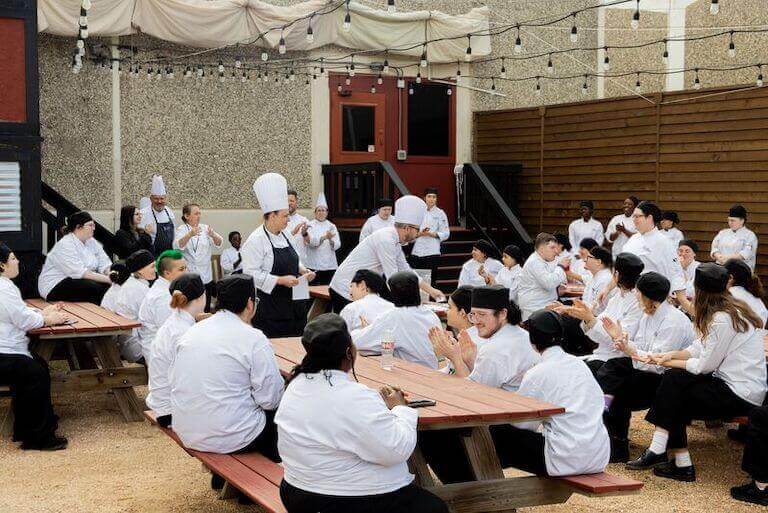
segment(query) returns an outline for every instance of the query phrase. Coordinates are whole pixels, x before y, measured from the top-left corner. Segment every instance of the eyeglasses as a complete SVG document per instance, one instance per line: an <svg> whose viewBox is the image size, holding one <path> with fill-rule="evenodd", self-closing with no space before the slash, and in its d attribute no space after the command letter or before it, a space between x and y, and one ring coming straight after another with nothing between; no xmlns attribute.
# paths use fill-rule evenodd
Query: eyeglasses
<svg viewBox="0 0 768 513"><path fill-rule="evenodd" d="M468 319L471 320L469 321L474 323L483 320L492 316L494 312L475 312L473 311L468 314Z"/></svg>

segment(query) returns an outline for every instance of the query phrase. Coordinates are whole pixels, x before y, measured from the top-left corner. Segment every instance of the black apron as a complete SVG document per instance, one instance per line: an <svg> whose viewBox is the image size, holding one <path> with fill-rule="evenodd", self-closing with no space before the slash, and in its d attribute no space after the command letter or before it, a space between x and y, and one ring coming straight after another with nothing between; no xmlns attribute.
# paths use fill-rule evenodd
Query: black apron
<svg viewBox="0 0 768 513"><path fill-rule="evenodd" d="M267 338L301 336L306 324L306 307L304 301L294 301L292 297L292 288L279 285L275 285L270 295L258 289L257 294L259 300L253 322L253 326L261 330ZM299 277L299 256L284 233L282 234L288 244L286 248L276 248L272 243L269 234L264 227L266 236L272 247L273 255L273 264L270 274L278 276L290 275Z"/></svg>
<svg viewBox="0 0 768 513"><path fill-rule="evenodd" d="M158 223L154 209L150 208L155 221L156 229L156 234L153 246L154 255L157 257L164 251L173 249L173 242L175 229L169 213L165 207L166 214L168 217L168 222L164 223Z"/></svg>

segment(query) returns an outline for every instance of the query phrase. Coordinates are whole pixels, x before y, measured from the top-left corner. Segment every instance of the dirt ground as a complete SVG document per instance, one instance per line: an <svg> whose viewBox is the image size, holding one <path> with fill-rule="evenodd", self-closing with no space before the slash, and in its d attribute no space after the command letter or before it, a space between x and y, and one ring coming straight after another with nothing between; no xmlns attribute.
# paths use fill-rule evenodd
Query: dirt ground
<svg viewBox="0 0 768 513"><path fill-rule="evenodd" d="M186 455L176 444L146 423L127 423L123 421L112 396L102 393L54 396L55 409L61 418L60 434L69 438L69 449L53 453L20 451L9 439L0 440L0 513L68 513L93 512L106 513L205 512L259 512L257 507L238 505L236 501L219 501L209 487L209 478L198 461ZM728 511L733 513L762 511L761 507L742 504L730 499L728 487L745 482L745 475L740 469L741 446L728 440L723 429L706 429L699 423L690 430L691 451L698 473L697 483L679 483L654 477L648 471L628 472L620 465L611 465L608 471L642 480L646 485L638 495L592 498L574 494L565 505L529 508L537 512L636 512L640 511L677 512ZM632 438L635 443L633 455L649 443L652 430L638 413L633 420ZM9 399L1 399L0 416L4 415L9 405Z"/></svg>

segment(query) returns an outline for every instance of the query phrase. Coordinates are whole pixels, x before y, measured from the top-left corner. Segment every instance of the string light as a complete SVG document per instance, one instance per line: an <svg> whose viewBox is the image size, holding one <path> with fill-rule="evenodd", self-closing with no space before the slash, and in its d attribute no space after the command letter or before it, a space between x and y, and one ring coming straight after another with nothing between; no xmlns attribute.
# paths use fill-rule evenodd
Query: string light
<svg viewBox="0 0 768 513"><path fill-rule="evenodd" d="M603 69L606 71L610 70L610 59L608 53L608 47L605 47L604 50L605 54L603 64Z"/></svg>
<svg viewBox="0 0 768 513"><path fill-rule="evenodd" d="M350 31L351 27L350 1L351 0L346 0L346 10L345 17L343 23L343 27L344 31Z"/></svg>
<svg viewBox="0 0 768 513"><path fill-rule="evenodd" d="M356 73L356 70L354 60L354 54L351 59L350 68L349 66L348 75L350 77L354 77Z"/></svg>
<svg viewBox="0 0 768 513"><path fill-rule="evenodd" d="M495 78L492 77L491 79L492 81L491 90L494 91L496 90L496 87Z"/></svg>
<svg viewBox="0 0 768 513"><path fill-rule="evenodd" d="M502 56L500 74L501 78L507 79L507 76L505 64L505 60Z"/></svg>
<svg viewBox="0 0 768 513"><path fill-rule="evenodd" d="M694 82L693 87L697 90L701 88L701 84L698 72L699 72L699 69L697 67L695 70L695 78Z"/></svg>
<svg viewBox="0 0 768 513"><path fill-rule="evenodd" d="M242 74L241 78L241 82L244 83L248 80L250 79L249 73L248 75L246 71L243 71Z"/></svg>
<svg viewBox="0 0 768 513"><path fill-rule="evenodd" d="M312 21L314 16L314 13L309 19L306 35L306 40L309 44L314 42L314 34L312 25Z"/></svg>
<svg viewBox="0 0 768 513"><path fill-rule="evenodd" d="M583 82L581 93L582 91L582 95L586 96L588 92L588 75L584 75L584 84Z"/></svg>
<svg viewBox="0 0 768 513"><path fill-rule="evenodd" d="M381 73L379 73L377 79L377 83L378 85L382 85L383 83L383 78Z"/></svg>
<svg viewBox="0 0 768 513"><path fill-rule="evenodd" d="M541 94L541 89L540 78L538 75L536 78L535 90L535 94L538 96L542 95Z"/></svg>
<svg viewBox="0 0 768 513"><path fill-rule="evenodd" d="M377 93L376 92L376 87L374 82L371 86L370 91L373 94Z"/></svg>
<svg viewBox="0 0 768 513"><path fill-rule="evenodd" d="M242 62L240 57L238 56L236 56L234 66L235 64L235 68L240 69L242 66Z"/></svg>
<svg viewBox="0 0 768 513"><path fill-rule="evenodd" d="M736 55L736 51L734 39L734 33L735 32L731 31L729 37L729 42L728 53L729 57L734 58Z"/></svg>
<svg viewBox="0 0 768 513"><path fill-rule="evenodd" d="M202 78L204 75L204 71L202 65L198 65L197 70L197 76L198 78Z"/></svg>
<svg viewBox="0 0 768 513"><path fill-rule="evenodd" d="M281 34L280 36L278 48L278 52L282 55L286 53L286 44L284 36L284 32L285 28L284 26L281 30Z"/></svg>
<svg viewBox="0 0 768 513"><path fill-rule="evenodd" d="M633 30L637 30L639 26L640 16L640 0L637 0L637 5L631 21L631 27Z"/></svg>
<svg viewBox="0 0 768 513"><path fill-rule="evenodd" d="M269 55L267 51L265 50L263 50L261 54L261 58L263 62L265 62L269 59Z"/></svg>
<svg viewBox="0 0 768 513"><path fill-rule="evenodd" d="M172 79L175 77L174 71L173 67L169 66L167 69L166 74L167 72L167 78Z"/></svg>
<svg viewBox="0 0 768 513"><path fill-rule="evenodd" d="M547 70L550 74L554 73L554 67L552 59L552 54L549 54L547 66Z"/></svg>
<svg viewBox="0 0 768 513"><path fill-rule="evenodd" d="M392 13L396 12L395 0L388 0L387 5L387 9L388 13L392 14Z"/></svg>
<svg viewBox="0 0 768 513"><path fill-rule="evenodd" d="M388 73L389 71L389 62L386 56L383 63L382 70L384 73Z"/></svg>
<svg viewBox="0 0 768 513"><path fill-rule="evenodd" d="M414 93L414 89L412 84L410 85L409 86L408 93L409 95L413 95Z"/></svg>
<svg viewBox="0 0 768 513"><path fill-rule="evenodd" d="M522 43L520 35L520 29L519 25L517 25L516 30L516 38L514 48L514 52L519 55L522 51Z"/></svg>
<svg viewBox="0 0 768 513"><path fill-rule="evenodd" d="M641 85L640 78L640 74L638 71L635 87L635 92L638 94L642 93L641 92Z"/></svg>
<svg viewBox="0 0 768 513"><path fill-rule="evenodd" d="M664 41L664 50L662 56L662 61L665 65L669 63L669 59L668 44L666 38Z"/></svg>
<svg viewBox="0 0 768 513"><path fill-rule="evenodd" d="M428 65L427 56L427 47L426 42L423 47L423 48L420 60L420 67L425 69Z"/></svg>
<svg viewBox="0 0 768 513"><path fill-rule="evenodd" d="M351 80L349 76L348 75L345 79L345 83L347 86L351 85Z"/></svg>
<svg viewBox="0 0 768 513"><path fill-rule="evenodd" d="M465 55L465 61L469 62L471 60L472 56L471 38L471 34L468 34L467 36L468 42L468 44Z"/></svg>
<svg viewBox="0 0 768 513"><path fill-rule="evenodd" d="M570 34L570 41L575 44L578 40L578 31L576 23L576 14L575 11L572 15L573 20L572 22L572 26Z"/></svg>
<svg viewBox="0 0 768 513"><path fill-rule="evenodd" d="M763 79L762 69L762 65L758 65L758 73L756 83L757 87L763 87L764 84Z"/></svg>
<svg viewBox="0 0 768 513"><path fill-rule="evenodd" d="M719 0L711 0L710 9L710 14L715 15L719 14Z"/></svg>
<svg viewBox="0 0 768 513"><path fill-rule="evenodd" d="M422 80L422 77L420 71L419 71L416 76L416 82L417 84L421 84Z"/></svg>
<svg viewBox="0 0 768 513"><path fill-rule="evenodd" d="M461 82L461 63L457 61L457 67L455 76L455 80L457 84L460 84Z"/></svg>
<svg viewBox="0 0 768 513"><path fill-rule="evenodd" d="M220 74L224 72L224 66L222 61L220 60L218 63L218 71Z"/></svg>

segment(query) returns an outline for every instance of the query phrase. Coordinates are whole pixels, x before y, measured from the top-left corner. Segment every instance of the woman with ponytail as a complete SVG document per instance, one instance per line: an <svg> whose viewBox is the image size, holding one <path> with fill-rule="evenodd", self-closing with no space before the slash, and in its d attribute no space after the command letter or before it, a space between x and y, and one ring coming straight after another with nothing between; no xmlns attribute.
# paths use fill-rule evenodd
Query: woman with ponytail
<svg viewBox="0 0 768 513"><path fill-rule="evenodd" d="M731 294L735 298L745 302L762 321L762 327L765 327L768 317L768 310L763 300L764 292L762 284L758 275L754 274L752 270L744 260L734 259L730 259L724 265L730 275L728 290Z"/></svg>
<svg viewBox="0 0 768 513"><path fill-rule="evenodd" d="M153 256L148 250L140 250L131 254L126 260L126 265L129 276L122 286L116 302L116 313L133 321L138 319L141 305L149 291L149 283L156 278L155 264ZM141 341L138 328L131 331L131 335L123 336L119 338L120 351L123 358L131 362L137 362L141 360L143 354Z"/></svg>
<svg viewBox="0 0 768 513"><path fill-rule="evenodd" d="M199 275L192 273L182 275L170 284L172 314L159 329L150 350L149 381L149 394L146 399L147 405L156 413L158 423L163 427L171 426L171 390L169 376L169 372L174 362L179 338L194 324L197 316L203 313L206 304L205 287Z"/></svg>
<svg viewBox="0 0 768 513"><path fill-rule="evenodd" d="M116 312L118 296L123 285L130 276L127 265L122 261L118 261L112 264L108 276L112 284L103 297L101 303L101 307L113 312Z"/></svg>
<svg viewBox="0 0 768 513"><path fill-rule="evenodd" d="M417 411L408 407L401 391L385 386L378 392L353 380L349 373L353 368L357 353L344 320L336 314L322 314L307 324L301 340L307 354L294 370L275 418L278 430L278 447L285 472L280 491L281 499L289 513L327 513L339 511L353 513L374 511L436 513L447 513L448 509L441 499L415 485L407 463L417 443Z"/></svg>

